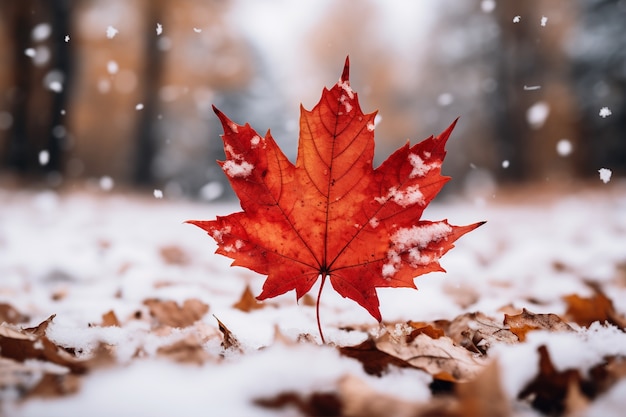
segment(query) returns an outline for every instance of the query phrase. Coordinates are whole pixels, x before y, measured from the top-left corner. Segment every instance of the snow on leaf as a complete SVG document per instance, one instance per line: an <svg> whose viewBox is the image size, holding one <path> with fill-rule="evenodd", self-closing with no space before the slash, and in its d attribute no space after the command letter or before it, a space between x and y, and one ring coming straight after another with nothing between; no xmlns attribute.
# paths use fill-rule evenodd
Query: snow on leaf
<svg viewBox="0 0 626 417"><path fill-rule="evenodd" d="M317 305L319 331L319 296L326 281L342 296L357 302L375 318L382 320L376 288L395 287L415 288L414 277L442 269L438 262L458 238L481 225L453 226L444 221L432 222L420 220L423 211L449 179L440 175L446 144L455 123L438 136L429 138L413 146L406 143L377 168L373 170L374 132L368 127L375 122L375 113L363 114L358 99L349 82L349 63L347 59L339 83L323 91L321 101L311 110L301 109L299 148L295 165L288 160L269 133L262 140L264 146L258 146L260 136L248 125L237 125L215 108L224 130L223 138L226 160L220 163L241 203L242 211L210 221L188 221L209 233L218 243L217 253L232 258L234 266L242 266L267 276L259 300L271 298L292 290L301 298L321 279Z"/></svg>

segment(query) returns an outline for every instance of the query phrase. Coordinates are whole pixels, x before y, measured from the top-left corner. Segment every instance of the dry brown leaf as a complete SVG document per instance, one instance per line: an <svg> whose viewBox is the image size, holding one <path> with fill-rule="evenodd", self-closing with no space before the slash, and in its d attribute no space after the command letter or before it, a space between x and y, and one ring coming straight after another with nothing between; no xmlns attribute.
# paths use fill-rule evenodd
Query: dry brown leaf
<svg viewBox="0 0 626 417"><path fill-rule="evenodd" d="M159 253L161 257L166 264L173 265L177 265L184 266L189 264L190 258L184 250L177 246L171 245L173 246L165 246L160 248Z"/></svg>
<svg viewBox="0 0 626 417"><path fill-rule="evenodd" d="M382 376L388 370L391 365L403 368L412 367L412 365L405 361L378 349L374 340L368 339L360 344L353 346L339 347L339 352L343 355L357 360L361 362L366 373L371 375Z"/></svg>
<svg viewBox="0 0 626 417"><path fill-rule="evenodd" d="M582 380L579 371L575 369L570 369L563 371L557 371L551 360L547 347L543 345L538 348L540 358L539 363L539 370L536 376L520 393L518 399L530 399L532 406L544 413L552 415L561 415L565 409L565 399L573 384L580 386Z"/></svg>
<svg viewBox="0 0 626 417"><path fill-rule="evenodd" d="M505 325L509 326L511 332L514 333L521 342L525 341L526 335L529 331L538 330L563 331L573 331L573 329L558 316L554 314L536 314L524 309L521 314L515 315L511 315L505 314L504 323Z"/></svg>
<svg viewBox="0 0 626 417"><path fill-rule="evenodd" d="M187 299L181 307L174 301L168 300L148 299L143 302L149 308L151 316L155 318L159 323L168 326L181 328L189 326L203 317L209 310L209 306L198 299Z"/></svg>
<svg viewBox="0 0 626 417"><path fill-rule="evenodd" d="M167 357L181 363L194 363L200 365L210 359L210 356L203 347L203 342L194 334L189 334L184 338L170 345L161 347L156 351L159 355Z"/></svg>
<svg viewBox="0 0 626 417"><path fill-rule="evenodd" d="M569 417L575 417L582 416L589 405L590 401L581 391L580 386L575 381L571 381L568 387L566 396L564 401L565 411L565 415Z"/></svg>
<svg viewBox="0 0 626 417"><path fill-rule="evenodd" d="M242 351L241 346L240 348L240 343L237 339L227 327L214 315L214 317L218 323L218 327L223 336L222 346L225 350L232 349L230 350Z"/></svg>
<svg viewBox="0 0 626 417"><path fill-rule="evenodd" d="M109 310L108 312L103 314L102 317L102 321L101 326L104 327L120 327L120 323L114 311L113 310Z"/></svg>
<svg viewBox="0 0 626 417"><path fill-rule="evenodd" d="M239 301L232 306L235 308L245 312L249 312L253 310L265 308L265 303L259 302L253 294L248 284L245 288Z"/></svg>
<svg viewBox="0 0 626 417"><path fill-rule="evenodd" d="M569 319L582 326L587 327L593 322L598 321L601 323L608 322L626 330L626 319L618 314L615 310L612 301L597 288L594 288L595 294L591 297L581 297L575 294L565 296L564 300L567 304L567 310L565 314Z"/></svg>
<svg viewBox="0 0 626 417"><path fill-rule="evenodd" d="M11 305L7 303L0 303L0 323L18 324L25 322L29 320L28 316L23 314L16 309Z"/></svg>
<svg viewBox="0 0 626 417"><path fill-rule="evenodd" d="M37 336L45 336L45 333L49 325L57 315L54 314L50 316L45 320L38 325L34 327L30 328L24 328L23 330L24 332L33 334Z"/></svg>
<svg viewBox="0 0 626 417"><path fill-rule="evenodd" d="M71 394L78 392L80 385L80 380L79 376L70 373L64 374L57 374L45 373L36 385L28 393L29 396L33 396L47 398L51 398Z"/></svg>
<svg viewBox="0 0 626 417"><path fill-rule="evenodd" d="M51 362L68 368L75 373L81 373L85 371L85 365L80 361L60 347L55 344L43 334L47 325L48 321L45 321L35 328L20 330L15 329L6 324L0 324L0 351L3 357L14 359L21 362L30 359L34 359Z"/></svg>
<svg viewBox="0 0 626 417"><path fill-rule="evenodd" d="M389 416L400 417L411 417L420 416L425 408L423 404L409 402L405 400L386 394L382 394L376 391L358 377L350 375L347 375L339 381L338 389L339 397L343 405L341 414L335 414L350 417L385 417Z"/></svg>
<svg viewBox="0 0 626 417"><path fill-rule="evenodd" d="M512 410L508 399L502 388L499 365L496 361L490 362L474 380L461 384L455 385L455 391L458 401L458 406L459 416L468 417L505 417L511 415Z"/></svg>
<svg viewBox="0 0 626 417"><path fill-rule="evenodd" d="M326 392L315 392L309 395L304 396L292 391L287 391L268 398L258 398L253 401L257 405L266 408L278 410L296 408L302 415L309 416L337 416L342 415L342 405L336 393Z"/></svg>
<svg viewBox="0 0 626 417"><path fill-rule="evenodd" d="M486 353L491 345L495 343L513 343L517 342L516 336L499 322L479 312L474 312L461 315L457 317L448 325L447 334L456 344L465 348L473 352L482 354Z"/></svg>
<svg viewBox="0 0 626 417"><path fill-rule="evenodd" d="M405 361L417 368L424 370L436 378L456 382L463 382L475 378L485 365L485 360L462 347L455 345L452 339L448 337L441 337L435 340L424 334L420 334L408 344L405 336L395 337L387 332L375 341L376 347L383 352Z"/></svg>
<svg viewBox="0 0 626 417"><path fill-rule="evenodd" d="M408 343L420 334L425 334L434 339L445 336L444 330L427 323L410 321L409 320L408 325L413 329L406 339Z"/></svg>

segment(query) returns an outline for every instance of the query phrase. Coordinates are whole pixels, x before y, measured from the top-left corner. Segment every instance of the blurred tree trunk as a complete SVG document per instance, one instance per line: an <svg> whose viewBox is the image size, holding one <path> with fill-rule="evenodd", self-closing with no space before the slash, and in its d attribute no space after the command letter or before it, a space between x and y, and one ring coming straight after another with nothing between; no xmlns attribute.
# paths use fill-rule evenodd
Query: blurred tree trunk
<svg viewBox="0 0 626 417"><path fill-rule="evenodd" d="M71 10L67 1L24 0L17 2L3 2L0 6L0 11L4 16L4 24L8 25L8 29L5 33L11 46L10 70L6 72L9 80L5 81L11 88L4 98L6 108L12 117L12 125L6 134L7 144L3 151L3 164L23 174L40 174L44 172L59 172L62 168L62 156L65 138L62 110L67 102L67 85L61 80L66 80L70 77L71 65L70 49L65 46L64 36L69 33L70 15ZM50 34L39 39L33 38L33 29L39 24L48 24L51 30ZM61 88L52 91L49 86L49 78L52 71L59 77ZM38 156L41 150L48 150L49 160L46 164L40 164Z"/></svg>
<svg viewBox="0 0 626 417"><path fill-rule="evenodd" d="M134 159L134 182L139 185L147 185L153 183L152 163L156 154L158 137L155 132L159 125L159 91L164 65L163 51L159 47L159 37L155 35L157 24L163 22L162 17L163 5L161 0L148 1L146 13L147 28L153 27L153 31L147 30L145 34L145 56L143 73L141 80L144 100L137 124L137 141Z"/></svg>
<svg viewBox="0 0 626 417"><path fill-rule="evenodd" d="M498 85L491 109L495 130L496 143L501 157L510 161L510 168L501 173L510 180L550 181L582 176L584 152L580 152L582 137L579 112L570 74L569 60L564 51L564 42L577 18L575 6L568 1L542 2L538 0L531 0L522 2L499 2L495 10L501 33L499 37L500 46L494 55ZM549 111L543 123L531 123L527 113L531 107L538 104ZM569 139L575 152L566 157L558 156L556 145L560 139ZM514 16L519 16L519 22L513 22ZM543 25L541 21L543 16L548 17Z"/></svg>

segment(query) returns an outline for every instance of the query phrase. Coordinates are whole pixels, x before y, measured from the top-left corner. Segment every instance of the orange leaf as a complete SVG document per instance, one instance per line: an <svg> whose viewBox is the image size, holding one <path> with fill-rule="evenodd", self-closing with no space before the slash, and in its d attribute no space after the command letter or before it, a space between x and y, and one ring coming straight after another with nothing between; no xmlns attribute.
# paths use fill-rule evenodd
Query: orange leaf
<svg viewBox="0 0 626 417"><path fill-rule="evenodd" d="M565 296L564 300L567 304L566 316L581 326L589 327L590 324L596 321L603 323L606 321L621 328L626 328L626 319L617 314L614 308L612 301L597 289L596 292L592 297L586 298L581 297L575 294Z"/></svg>
<svg viewBox="0 0 626 417"><path fill-rule="evenodd" d="M521 314L515 315L511 315L505 314L504 324L510 326L510 331L516 335L521 342L525 341L526 334L530 331L535 330L568 331L574 330L558 316L554 314L536 314L529 311L524 308Z"/></svg>
<svg viewBox="0 0 626 417"><path fill-rule="evenodd" d="M413 278L429 272L442 271L439 260L459 237L481 225L453 226L446 221L421 221L422 212L449 179L440 174L447 141L455 123L438 136L429 138L413 146L406 143L377 168L373 169L375 113L364 114L349 81L349 63L347 59L340 81L329 90L324 89L320 102L310 111L301 108L299 148L295 166L281 151L269 132L262 138L248 124L239 126L215 108L224 130L223 138L226 160L220 163L240 201L243 211L209 221L188 221L208 232L218 243L217 253L234 259L233 265L245 267L267 276L259 299L264 300L295 289L297 299L305 295L321 276L320 295L327 278L338 293L357 302L380 322L381 318L376 288L391 287L416 288ZM319 327L319 297L318 293L318 323Z"/></svg>

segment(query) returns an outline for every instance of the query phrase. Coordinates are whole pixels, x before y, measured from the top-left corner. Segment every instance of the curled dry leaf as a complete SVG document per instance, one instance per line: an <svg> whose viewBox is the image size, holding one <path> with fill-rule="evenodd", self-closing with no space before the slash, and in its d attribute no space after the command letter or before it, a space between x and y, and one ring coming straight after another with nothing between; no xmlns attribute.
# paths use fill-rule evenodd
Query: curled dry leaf
<svg viewBox="0 0 626 417"><path fill-rule="evenodd" d="M189 326L202 318L209 310L209 306L198 299L189 299L184 302L182 306L178 305L175 301L170 300L148 299L143 302L149 308L151 316L155 318L160 324L168 326L181 328Z"/></svg>
<svg viewBox="0 0 626 417"><path fill-rule="evenodd" d="M328 392L314 392L308 395L302 395L296 392L289 391L284 392L272 397L262 398L258 398L254 400L255 404L262 407L277 410L288 409L292 410L294 408L300 411L301 415L310 416L335 416L344 415L342 412L342 405L336 393Z"/></svg>
<svg viewBox="0 0 626 417"><path fill-rule="evenodd" d="M512 412L509 400L503 390L500 375L500 369L496 361L491 361L478 375L475 379L466 383L455 385L455 393L458 400L457 412L459 416L468 417L505 417L511 415Z"/></svg>
<svg viewBox="0 0 626 417"><path fill-rule="evenodd" d="M414 367L421 369L431 374L434 378L454 382L462 382L471 380L480 372L486 363L484 359L462 347L455 345L452 339L446 336L433 339L425 334L420 334L408 343L405 336L395 337L387 332L375 341L376 347L381 351L405 361Z"/></svg>
<svg viewBox="0 0 626 417"><path fill-rule="evenodd" d="M238 340L230 330L214 315L213 317L217 320L219 329L223 336L222 346L225 350L229 350L242 351L240 343Z"/></svg>
<svg viewBox="0 0 626 417"><path fill-rule="evenodd" d="M574 330L557 315L553 314L536 314L524 309L521 314L515 315L511 315L505 314L504 324L509 326L511 332L515 334L520 341L525 341L526 335L529 331L536 330L565 331L572 331Z"/></svg>
<svg viewBox="0 0 626 417"><path fill-rule="evenodd" d="M75 373L82 373L86 369L84 363L75 358L62 348L58 346L45 336L45 329L54 316L51 317L38 326L33 328L18 330L6 324L0 324L0 351L3 358L10 358L22 362L33 359L49 362L66 367Z"/></svg>

